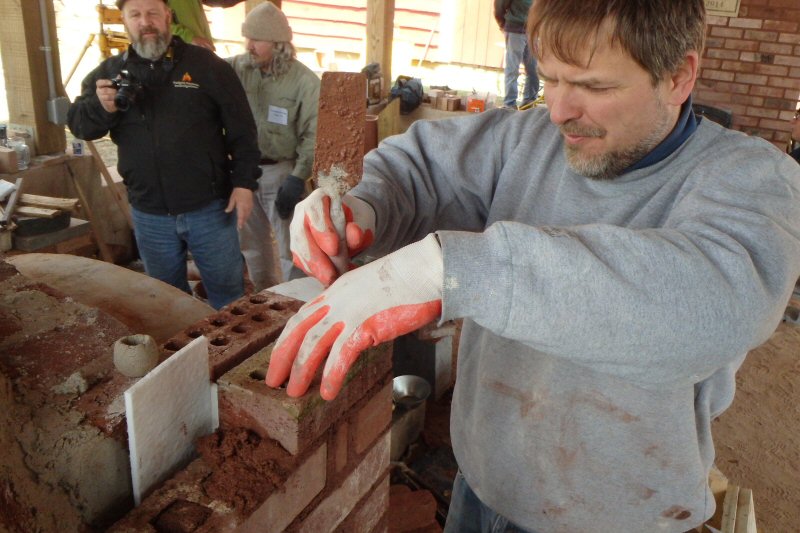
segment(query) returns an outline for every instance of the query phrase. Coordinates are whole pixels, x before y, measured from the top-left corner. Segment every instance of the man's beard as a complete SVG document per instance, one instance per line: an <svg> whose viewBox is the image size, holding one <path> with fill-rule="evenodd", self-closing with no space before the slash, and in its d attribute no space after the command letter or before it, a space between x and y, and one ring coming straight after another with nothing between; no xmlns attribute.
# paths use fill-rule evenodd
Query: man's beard
<svg viewBox="0 0 800 533"><path fill-rule="evenodd" d="M658 108L659 122L646 136L631 146L624 148L594 155L586 155L577 147L565 144L564 148L567 162L571 169L578 174L595 180L610 180L616 178L629 167L641 160L655 148L666 136L669 132L669 117L659 101ZM560 127L562 134L574 134L591 137L603 137L608 132L598 128L584 128L571 121Z"/></svg>
<svg viewBox="0 0 800 533"><path fill-rule="evenodd" d="M157 31L157 39L142 39L140 33L140 39L132 43L134 49L140 57L153 61L160 59L165 54L169 47L171 39L171 35L158 32L155 28L146 28L142 31Z"/></svg>
<svg viewBox="0 0 800 533"><path fill-rule="evenodd" d="M258 59L253 55L248 53L248 60L250 68L255 68L262 69L266 71L270 69L273 61L266 61Z"/></svg>

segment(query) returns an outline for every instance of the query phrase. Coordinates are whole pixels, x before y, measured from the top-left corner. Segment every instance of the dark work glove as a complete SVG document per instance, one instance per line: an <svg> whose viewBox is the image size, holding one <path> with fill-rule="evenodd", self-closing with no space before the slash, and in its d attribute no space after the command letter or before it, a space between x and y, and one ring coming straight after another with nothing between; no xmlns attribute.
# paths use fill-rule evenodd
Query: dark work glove
<svg viewBox="0 0 800 533"><path fill-rule="evenodd" d="M280 187L275 201L275 205L279 216L283 219L287 219L291 217L294 207L301 199L305 188L305 184L304 180L289 174Z"/></svg>

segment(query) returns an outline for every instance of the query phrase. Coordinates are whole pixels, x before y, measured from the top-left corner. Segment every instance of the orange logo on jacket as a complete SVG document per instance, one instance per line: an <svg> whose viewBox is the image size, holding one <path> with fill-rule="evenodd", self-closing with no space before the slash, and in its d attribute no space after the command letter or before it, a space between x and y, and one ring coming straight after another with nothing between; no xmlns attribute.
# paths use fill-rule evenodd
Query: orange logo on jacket
<svg viewBox="0 0 800 533"><path fill-rule="evenodd" d="M174 87L179 88L185 88L198 89L200 84L193 82L191 75L187 72L185 72L180 80L181 81L176 80L172 82Z"/></svg>

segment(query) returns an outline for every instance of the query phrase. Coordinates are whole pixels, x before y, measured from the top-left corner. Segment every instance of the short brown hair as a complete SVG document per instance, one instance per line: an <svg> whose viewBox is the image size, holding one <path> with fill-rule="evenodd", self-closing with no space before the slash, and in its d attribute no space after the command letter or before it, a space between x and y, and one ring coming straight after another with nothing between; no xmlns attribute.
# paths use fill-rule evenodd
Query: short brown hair
<svg viewBox="0 0 800 533"><path fill-rule="evenodd" d="M671 73L675 72L682 63L687 53L693 50L702 53L705 37L705 8L703 0L535 0L529 14L527 32L532 51L540 58L546 50L562 61L579 66L585 43L594 41L590 54L596 50L599 31L606 21L611 24L611 42L617 44L648 72L655 84Z"/></svg>

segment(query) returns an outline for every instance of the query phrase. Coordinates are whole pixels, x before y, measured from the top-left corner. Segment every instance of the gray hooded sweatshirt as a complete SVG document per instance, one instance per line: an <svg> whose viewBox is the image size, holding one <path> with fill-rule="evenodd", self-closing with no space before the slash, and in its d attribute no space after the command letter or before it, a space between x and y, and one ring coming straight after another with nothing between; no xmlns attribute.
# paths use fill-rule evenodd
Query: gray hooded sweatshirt
<svg viewBox="0 0 800 533"><path fill-rule="evenodd" d="M385 253L438 231L444 258L443 320L464 318L451 419L451 433L456 460L468 483L485 504L523 528L541 532L686 531L712 516L715 504L706 482L714 457L710 422L731 404L735 388L734 376L747 352L767 340L779 322L800 270L800 166L767 142L702 120L692 136L662 161L606 182L575 175L566 165L562 137L543 108L523 112L490 111L473 116L415 123L406 134L390 137L365 158L364 179L352 192L375 207L377 229L373 253Z"/></svg>

